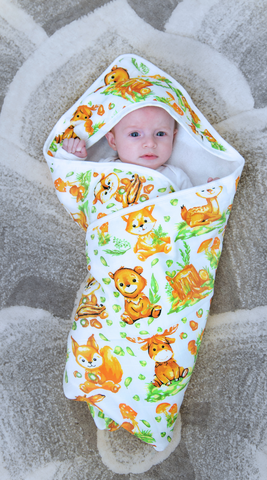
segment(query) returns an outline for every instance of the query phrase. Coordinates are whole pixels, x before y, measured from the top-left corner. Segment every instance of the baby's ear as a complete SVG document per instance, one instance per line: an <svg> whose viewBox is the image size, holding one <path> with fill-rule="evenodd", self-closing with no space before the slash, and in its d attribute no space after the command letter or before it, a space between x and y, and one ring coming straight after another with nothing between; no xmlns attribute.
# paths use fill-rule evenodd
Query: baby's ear
<svg viewBox="0 0 267 480"><path fill-rule="evenodd" d="M175 138L175 137L178 132L178 128L175 128L173 134L173 138Z"/></svg>
<svg viewBox="0 0 267 480"><path fill-rule="evenodd" d="M116 146L115 137L112 131L109 131L105 136L107 140L110 147L115 151L117 150Z"/></svg>

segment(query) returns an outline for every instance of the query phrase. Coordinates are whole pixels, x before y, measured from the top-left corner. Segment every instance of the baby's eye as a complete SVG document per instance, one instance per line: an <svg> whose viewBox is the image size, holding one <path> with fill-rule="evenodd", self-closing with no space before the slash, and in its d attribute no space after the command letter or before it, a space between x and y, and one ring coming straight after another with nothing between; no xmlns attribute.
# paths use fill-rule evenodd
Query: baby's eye
<svg viewBox="0 0 267 480"><path fill-rule="evenodd" d="M166 133L162 131L158 131L160 132L157 132L156 136L165 136L166 134Z"/></svg>
<svg viewBox="0 0 267 480"><path fill-rule="evenodd" d="M131 138L132 137L136 137L139 136L139 133L137 132L134 132L130 133Z"/></svg>

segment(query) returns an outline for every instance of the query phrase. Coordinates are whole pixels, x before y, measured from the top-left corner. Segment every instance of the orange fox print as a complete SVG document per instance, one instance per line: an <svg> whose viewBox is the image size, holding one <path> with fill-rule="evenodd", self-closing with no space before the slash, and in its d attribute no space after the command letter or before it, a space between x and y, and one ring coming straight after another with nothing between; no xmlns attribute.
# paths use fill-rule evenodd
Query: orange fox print
<svg viewBox="0 0 267 480"><path fill-rule="evenodd" d="M116 357L112 353L112 349L108 345L100 349L92 334L88 339L88 340L86 345L79 345L71 336L72 342L72 351L78 364L86 370L85 376L86 382L80 385L80 389L87 394L96 389L104 389L116 393L119 391L120 387L119 383L121 382L123 371L119 362Z"/></svg>
<svg viewBox="0 0 267 480"><path fill-rule="evenodd" d="M115 273L109 272L109 276L114 280L115 286L120 293L125 297L125 310L121 317L124 322L128 324L132 324L139 319L151 316L155 318L159 317L162 309L160 305L152 305L146 295L142 292L148 282L141 275L143 268L138 266L133 269L121 267Z"/></svg>
<svg viewBox="0 0 267 480"><path fill-rule="evenodd" d="M93 124L92 120L90 120L91 115L92 117L92 112L95 108L93 107L92 109L85 105L80 105L74 113L73 117L71 118L71 122L84 122L85 131L90 134L92 134L94 130L93 130L92 126Z"/></svg>
<svg viewBox="0 0 267 480"><path fill-rule="evenodd" d="M133 250L135 254L138 253L138 260L145 261L149 257L160 252L168 253L171 249L171 241L169 236L157 235L158 232L153 231L157 221L152 215L153 210L155 206L154 205L147 207L142 209L122 216L122 219L127 222L126 231L131 234L139 236Z"/></svg>
<svg viewBox="0 0 267 480"><path fill-rule="evenodd" d="M92 115L92 110L94 110L94 106L93 108L89 108L89 107L85 105L80 105L74 113L73 116L70 121L75 123L75 125L71 124L62 134L58 135L54 139L56 143L61 143L64 139L77 138L81 138L79 137L78 137L74 130L75 126L79 124L80 123L84 123L84 126L87 133L92 134L94 130L93 130L92 126L93 122L89 119Z"/></svg>
<svg viewBox="0 0 267 480"><path fill-rule="evenodd" d="M217 198L222 191L224 187L220 186L216 187L209 188L200 192L196 192L196 195L206 200L207 204L203 206L193 207L188 210L184 205L181 208L181 215L182 217L190 227L200 226L207 225L221 218L221 215Z"/></svg>

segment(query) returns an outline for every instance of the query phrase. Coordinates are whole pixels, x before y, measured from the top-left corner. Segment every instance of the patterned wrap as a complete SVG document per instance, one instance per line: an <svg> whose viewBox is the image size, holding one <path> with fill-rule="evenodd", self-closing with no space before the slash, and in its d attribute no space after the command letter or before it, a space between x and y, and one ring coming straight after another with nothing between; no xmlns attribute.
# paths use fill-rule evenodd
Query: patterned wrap
<svg viewBox="0 0 267 480"><path fill-rule="evenodd" d="M203 335L213 293L215 276L222 248L223 236L244 162L241 156L219 136L195 106L185 90L171 77L149 62L135 55L122 55L116 59L104 73L59 121L52 131L44 147L44 153L51 172L58 197L72 217L86 232L86 257L89 276L77 308L68 340L67 359L64 377L64 393L69 398L86 402L98 428L113 430L123 427L143 441L151 444L159 451L164 450L171 440L175 421L194 367ZM170 180L158 172L144 167L121 163L102 163L74 160L62 150L62 138L83 138L88 148L97 142L125 115L134 109L148 105L159 106L166 109L181 126L188 142L192 143L196 158L201 158L200 170L208 169L212 162L226 173L220 180L200 185L195 181L191 189L175 192ZM192 160L192 170L197 165Z"/></svg>

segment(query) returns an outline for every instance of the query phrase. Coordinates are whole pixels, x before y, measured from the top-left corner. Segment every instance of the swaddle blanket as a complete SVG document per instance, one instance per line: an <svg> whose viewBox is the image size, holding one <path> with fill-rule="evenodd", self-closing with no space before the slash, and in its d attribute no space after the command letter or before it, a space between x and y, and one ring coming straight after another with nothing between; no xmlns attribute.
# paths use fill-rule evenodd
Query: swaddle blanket
<svg viewBox="0 0 267 480"><path fill-rule="evenodd" d="M184 88L170 76L149 62L135 55L119 56L99 78L56 124L45 144L44 153L51 172L58 197L76 223L86 231L86 252L88 279L77 308L68 340L67 359L64 377L64 393L69 398L87 403L98 428L116 430L121 426L158 450L164 450L171 439L175 421L194 368L213 294L215 275L221 252L224 232L243 165L243 158L220 137L195 106ZM158 106L163 108L180 124L170 163L182 168L189 176L194 186L180 192L175 191L170 180L157 171L131 164L96 162L103 154L102 137L127 113L145 106ZM62 139L77 137L86 140L89 161L82 161L62 150ZM208 176L221 178L208 184Z"/></svg>

